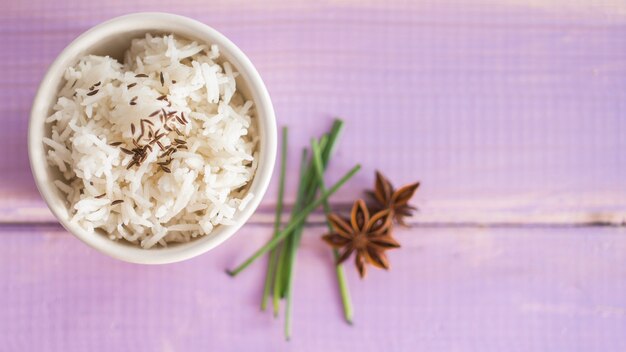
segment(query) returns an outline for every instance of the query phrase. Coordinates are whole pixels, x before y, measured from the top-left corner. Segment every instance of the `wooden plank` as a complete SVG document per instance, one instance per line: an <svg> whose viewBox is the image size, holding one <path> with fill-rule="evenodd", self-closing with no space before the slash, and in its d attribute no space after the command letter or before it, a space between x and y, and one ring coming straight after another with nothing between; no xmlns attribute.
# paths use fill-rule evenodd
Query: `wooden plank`
<svg viewBox="0 0 626 352"><path fill-rule="evenodd" d="M316 5L275 1L263 6L218 5L210 12L204 2L183 1L156 7L144 0L133 3L115 0L104 6L100 3L47 2L36 1L2 5L0 31L5 49L1 54L0 109L4 124L0 132L0 148L3 152L0 210L0 222L54 221L35 190L28 166L25 141L27 114L37 85L49 63L69 41L90 26L112 16L138 9L156 8L190 15L223 31L247 52L265 79L273 98L280 123L292 127L289 174L294 174L300 147L330 126L331 117L338 114L347 120L347 129L328 177L332 180L358 161L365 170L334 198L335 202L346 203L372 184L374 169L382 169L398 184L420 179L424 185L417 202L423 209L420 220L427 223L622 223L626 217L626 147L624 115L626 111L625 16L605 15L615 2L606 2L590 12L591 2L579 1L562 13L555 3L540 9L518 5L504 6L452 6L429 0L418 6L400 2L381 6L359 7L351 2ZM263 204L270 211L276 195L274 184ZM293 201L296 186L290 182L287 195Z"/></svg>
<svg viewBox="0 0 626 352"><path fill-rule="evenodd" d="M626 238L623 230L610 228L449 229L421 228L397 231L397 237L403 248L389 253L392 269L388 273L372 269L364 281L359 280L351 262L347 272L355 308L355 324L352 328L342 322L329 251L319 239L323 227L309 228L305 233L297 265L294 311L294 339L287 344L282 338L282 319L274 320L269 313L261 313L258 307L265 263L259 262L233 280L222 271L238 263L268 238L270 226L245 226L238 235L210 253L186 262L164 266L145 266L126 264L98 254L57 227L2 227L4 243L0 248L0 290L3 300L0 323L0 342L7 351L37 350L58 351L131 350L135 351L246 350L272 351L288 349L299 351L393 350L518 351L616 351L626 349L626 283Z"/></svg>

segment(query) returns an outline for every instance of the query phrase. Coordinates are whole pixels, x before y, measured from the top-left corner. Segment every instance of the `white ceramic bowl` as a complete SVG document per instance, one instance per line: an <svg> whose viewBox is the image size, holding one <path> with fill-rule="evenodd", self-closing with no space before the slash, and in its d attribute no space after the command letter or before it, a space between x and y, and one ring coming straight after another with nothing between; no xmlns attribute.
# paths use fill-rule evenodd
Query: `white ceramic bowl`
<svg viewBox="0 0 626 352"><path fill-rule="evenodd" d="M137 13L115 18L98 25L81 35L65 48L50 67L41 84L33 103L30 119L28 145L31 168L39 191L51 210L65 228L85 243L103 253L115 258L130 262L148 264L158 264L175 262L191 258L212 249L233 235L249 218L258 206L268 186L275 162L277 141L275 116L268 92L258 73L250 61L240 49L222 34L202 23L185 17L163 13ZM148 32L155 34L173 34L200 42L219 45L221 57L230 62L240 74L237 80L237 86L247 99L251 99L255 103L260 142L258 169L249 190L255 196L246 208L238 213L234 219L235 224L228 226L221 225L216 227L211 234L199 237L187 243L171 245L167 248L143 249L124 242L111 241L104 233L89 233L79 226L69 222L70 215L67 203L61 193L52 183L55 179L60 179L60 173L46 162L44 145L41 139L50 133L50 127L44 123L45 118L50 115L66 68L77 63L80 57L88 54L105 55L120 59L125 50L129 48L131 39L144 36Z"/></svg>

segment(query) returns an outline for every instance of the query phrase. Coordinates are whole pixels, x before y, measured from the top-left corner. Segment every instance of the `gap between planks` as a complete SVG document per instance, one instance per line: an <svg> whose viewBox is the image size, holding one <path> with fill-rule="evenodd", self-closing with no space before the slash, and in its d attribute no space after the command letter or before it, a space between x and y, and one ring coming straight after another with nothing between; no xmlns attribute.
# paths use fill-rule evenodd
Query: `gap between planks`
<svg viewBox="0 0 626 352"><path fill-rule="evenodd" d="M540 223L535 224L529 223L494 223L490 224L470 223L453 223L417 222L413 221L408 223L407 229L462 229L485 228L516 229L559 229L600 228L621 228L626 227L626 224L597 223L579 224L570 224L556 223L552 224ZM62 230L63 228L61 224L57 222L0 222L0 234L7 230L49 229ZM274 225L272 221L258 221L252 219L245 224L249 226L264 227L271 231ZM306 228L325 228L326 224L322 218L311 221L307 221ZM287 224L283 221L283 225Z"/></svg>
<svg viewBox="0 0 626 352"><path fill-rule="evenodd" d="M510 202L500 203L495 202L451 203L428 202L417 211L409 223L415 226L436 227L516 227L535 226L558 227L581 226L610 226L619 227L626 226L626 205L614 203L611 207L604 204L590 204L582 209L568 204L544 204L540 205L516 204ZM56 219L45 206L34 206L0 210L0 224L47 224L56 223ZM274 219L274 205L265 203L259 207L247 223L272 226ZM345 202L332 203L332 210L345 215L349 214L352 204ZM323 212L319 210L309 215L309 225L320 225L324 223L325 219ZM283 218L288 220L292 205L285 205Z"/></svg>

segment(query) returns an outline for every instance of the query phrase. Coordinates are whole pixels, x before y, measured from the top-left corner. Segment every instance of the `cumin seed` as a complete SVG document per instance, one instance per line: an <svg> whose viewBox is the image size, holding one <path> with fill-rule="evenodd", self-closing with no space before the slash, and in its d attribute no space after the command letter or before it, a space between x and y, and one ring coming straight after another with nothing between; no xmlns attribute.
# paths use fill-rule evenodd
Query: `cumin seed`
<svg viewBox="0 0 626 352"><path fill-rule="evenodd" d="M121 147L120 150L125 153L129 155L134 155L134 152L131 151L125 148Z"/></svg>
<svg viewBox="0 0 626 352"><path fill-rule="evenodd" d="M102 197L106 196L106 193L102 193L104 194L101 194L97 196L96 196L93 198L99 199L104 198Z"/></svg>
<svg viewBox="0 0 626 352"><path fill-rule="evenodd" d="M131 134L134 135L135 135L136 129L134 124L132 122L131 125Z"/></svg>
<svg viewBox="0 0 626 352"><path fill-rule="evenodd" d="M127 89L129 89L137 85L137 83L132 83L128 85L127 84Z"/></svg>
<svg viewBox="0 0 626 352"><path fill-rule="evenodd" d="M156 100L163 100L167 98L167 95L163 95L159 96Z"/></svg>
<svg viewBox="0 0 626 352"><path fill-rule="evenodd" d="M163 165L160 165L160 167L163 171L167 173L171 173L171 170L167 167Z"/></svg>
<svg viewBox="0 0 626 352"><path fill-rule="evenodd" d="M164 73L160 72L160 82L163 87L164 85L164 79L163 74Z"/></svg>
<svg viewBox="0 0 626 352"><path fill-rule="evenodd" d="M157 115L160 111L161 110L157 110L155 111L149 115L149 117L153 117Z"/></svg>
<svg viewBox="0 0 626 352"><path fill-rule="evenodd" d="M138 74L134 76L137 78L145 78L150 77L146 74Z"/></svg>
<svg viewBox="0 0 626 352"><path fill-rule="evenodd" d="M174 140L179 144L186 144L186 141L179 139L175 138Z"/></svg>
<svg viewBox="0 0 626 352"><path fill-rule="evenodd" d="M122 142L113 142L108 145L114 146L112 147L118 146L122 144Z"/></svg>
<svg viewBox="0 0 626 352"><path fill-rule="evenodd" d="M122 201L124 200L119 199L118 200L114 200L111 204L112 205L116 205L124 202Z"/></svg>
<svg viewBox="0 0 626 352"><path fill-rule="evenodd" d="M92 96L98 93L100 91L98 90L94 90L86 94L88 96Z"/></svg>

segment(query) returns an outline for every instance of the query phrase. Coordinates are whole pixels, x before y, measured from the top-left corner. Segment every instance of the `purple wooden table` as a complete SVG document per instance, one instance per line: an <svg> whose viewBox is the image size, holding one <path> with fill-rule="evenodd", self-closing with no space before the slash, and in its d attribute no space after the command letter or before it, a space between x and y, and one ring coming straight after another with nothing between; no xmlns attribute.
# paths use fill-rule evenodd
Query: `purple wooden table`
<svg viewBox="0 0 626 352"><path fill-rule="evenodd" d="M6 0L0 4L0 92L3 127L0 131L0 236L5 240L0 248L0 351L348 351L622 351L626 349L626 235L622 227L626 218L626 10L624 1L574 0L440 1L388 2L342 0L323 2L275 0L267 2L165 1L30 1ZM373 182L373 170L380 167L397 184L421 179L423 186L415 200L421 209L412 228L396 233L404 248L390 253L391 272L372 271L363 282L349 266L348 277L355 307L355 326L343 324L328 250L319 239L325 228L313 224L305 233L298 259L295 291L293 340L283 341L282 321L258 310L265 264L259 262L233 281L222 270L240 262L269 238L277 184L272 185L259 211L237 236L212 252L187 262L164 266L140 266L123 263L98 254L72 237L58 225L35 190L27 160L26 135L29 106L44 71L63 47L87 28L111 17L135 11L170 11L198 19L225 33L251 57L269 87L280 124L291 126L290 174L296 173L298 151L313 136L327 129L334 114L346 119L347 128L329 172L329 183L358 161L365 169L331 200L340 209ZM288 183L288 202L293 202L296 184Z"/></svg>

